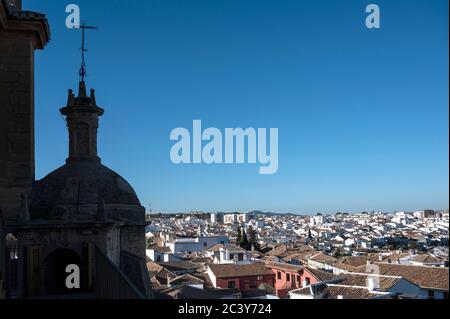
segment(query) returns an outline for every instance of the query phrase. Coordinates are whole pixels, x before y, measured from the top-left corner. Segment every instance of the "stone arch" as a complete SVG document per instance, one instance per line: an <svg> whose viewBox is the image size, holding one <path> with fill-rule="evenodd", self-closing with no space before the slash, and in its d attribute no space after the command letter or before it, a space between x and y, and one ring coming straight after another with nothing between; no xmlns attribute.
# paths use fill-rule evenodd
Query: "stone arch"
<svg viewBox="0 0 450 319"><path fill-rule="evenodd" d="M65 248L59 248L61 249L56 249L47 255L44 261L44 281L46 293L48 295L58 295L79 294L83 288L81 285L81 289L68 289L66 286L66 279L69 274L65 272L68 265L75 264L80 268L81 276L83 271L82 266L82 259L75 251ZM81 277L80 282L82 283Z"/></svg>

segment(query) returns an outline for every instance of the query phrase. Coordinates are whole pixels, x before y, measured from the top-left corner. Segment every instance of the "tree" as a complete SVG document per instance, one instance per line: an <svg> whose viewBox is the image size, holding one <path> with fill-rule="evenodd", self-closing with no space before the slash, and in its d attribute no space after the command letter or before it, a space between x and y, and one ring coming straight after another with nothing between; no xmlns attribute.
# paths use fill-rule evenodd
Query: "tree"
<svg viewBox="0 0 450 319"><path fill-rule="evenodd" d="M147 249L152 247L154 244L154 239L150 237L148 238L146 238L146 247Z"/></svg>
<svg viewBox="0 0 450 319"><path fill-rule="evenodd" d="M249 243L247 235L245 229L243 229L241 245L240 246L245 249L248 250Z"/></svg>
<svg viewBox="0 0 450 319"><path fill-rule="evenodd" d="M417 242L415 241L410 241L408 245L408 248L413 250L418 248Z"/></svg>
<svg viewBox="0 0 450 319"><path fill-rule="evenodd" d="M249 226L248 233L249 231L249 249L247 250L251 250L252 249L252 245L255 250L259 250L260 249L259 244L257 238L257 234L256 230L254 230L252 226Z"/></svg>
<svg viewBox="0 0 450 319"><path fill-rule="evenodd" d="M242 234L242 232L240 226L239 226L237 230L236 243L236 245L241 246L243 237Z"/></svg>

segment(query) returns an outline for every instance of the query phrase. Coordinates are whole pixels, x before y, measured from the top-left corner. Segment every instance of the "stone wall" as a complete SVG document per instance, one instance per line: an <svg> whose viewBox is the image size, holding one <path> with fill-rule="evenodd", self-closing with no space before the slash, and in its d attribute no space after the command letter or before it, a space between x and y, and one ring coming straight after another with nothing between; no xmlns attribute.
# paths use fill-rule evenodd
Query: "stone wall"
<svg viewBox="0 0 450 319"><path fill-rule="evenodd" d="M6 292L4 288L6 287L6 242L5 225L4 225L2 212L0 207L0 299L4 299L6 296Z"/></svg>
<svg viewBox="0 0 450 319"><path fill-rule="evenodd" d="M31 39L25 35L21 35L13 32L0 31L0 163L0 204L3 209L6 221L15 220L21 204L20 195L24 192L29 192L34 178L34 60L34 49Z"/></svg>
<svg viewBox="0 0 450 319"><path fill-rule="evenodd" d="M108 251L113 256L119 256L120 249L118 237L119 233L115 227L91 227L87 226L75 227L64 227L60 226L60 228L54 227L50 228L46 227L32 227L19 233L18 238L18 251L19 263L18 267L19 274L25 274L24 255L25 247L35 247L39 249L40 253L40 270L41 274L40 281L41 295L45 295L45 281L46 259L53 251L60 249L68 249L74 252L85 262L84 258L83 249L87 243L97 246L104 252ZM26 296L25 277L19 276L19 296ZM91 256L91 264L95 263L92 255Z"/></svg>
<svg viewBox="0 0 450 319"><path fill-rule="evenodd" d="M137 256L145 260L145 253L146 249L145 244L145 226L125 226L121 228L121 249Z"/></svg>

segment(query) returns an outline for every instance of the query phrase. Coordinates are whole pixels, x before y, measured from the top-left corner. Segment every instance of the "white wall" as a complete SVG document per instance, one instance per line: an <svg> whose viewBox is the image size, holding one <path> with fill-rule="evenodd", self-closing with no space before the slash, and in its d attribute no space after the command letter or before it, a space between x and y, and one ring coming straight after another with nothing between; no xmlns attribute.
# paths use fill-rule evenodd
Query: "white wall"
<svg viewBox="0 0 450 319"><path fill-rule="evenodd" d="M290 297L290 299L313 299L315 298L311 295L306 295L293 293L289 293Z"/></svg>
<svg viewBox="0 0 450 319"><path fill-rule="evenodd" d="M172 253L189 252L197 252L208 249L212 247L217 244L223 243L225 244L229 243L228 237L223 236L221 237L201 237L190 240L176 240L172 242L167 243L166 246L170 247Z"/></svg>
<svg viewBox="0 0 450 319"><path fill-rule="evenodd" d="M207 267L207 273L211 281L211 282L216 289L217 287L217 281L216 277L209 267Z"/></svg>
<svg viewBox="0 0 450 319"><path fill-rule="evenodd" d="M421 288L414 284L404 279L401 279L397 284L392 287L389 291L390 292L398 293L406 297L417 299L422 298L427 296L426 293Z"/></svg>

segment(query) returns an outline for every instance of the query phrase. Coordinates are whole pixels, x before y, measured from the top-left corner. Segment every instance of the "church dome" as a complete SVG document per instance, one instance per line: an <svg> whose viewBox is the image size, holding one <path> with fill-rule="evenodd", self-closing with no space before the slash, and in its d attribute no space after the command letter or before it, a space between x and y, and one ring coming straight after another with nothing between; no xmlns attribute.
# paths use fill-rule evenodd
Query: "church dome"
<svg viewBox="0 0 450 319"><path fill-rule="evenodd" d="M79 161L69 162L65 165L54 171L40 181L37 181L33 187L32 196L32 207L44 208L49 211L54 207L68 205L83 205L98 204L100 199L105 204L116 204L142 206L135 192L128 182L112 170L103 165L98 161L89 161Z"/></svg>
<svg viewBox="0 0 450 319"><path fill-rule="evenodd" d="M97 132L99 124L99 117L105 113L103 109L96 104L95 91L91 89L91 94L87 97L85 84L82 80L79 84L79 92L76 98L70 89L67 105L60 110L61 114L65 116L69 135L69 155L65 165L54 171L44 178L34 183L31 195L31 217L35 219L63 219L70 218L76 220L88 219L94 217L99 218L106 212L109 218L120 220L139 220L143 218L143 209L135 192L128 182L112 170L101 164L101 160L97 155Z"/></svg>

